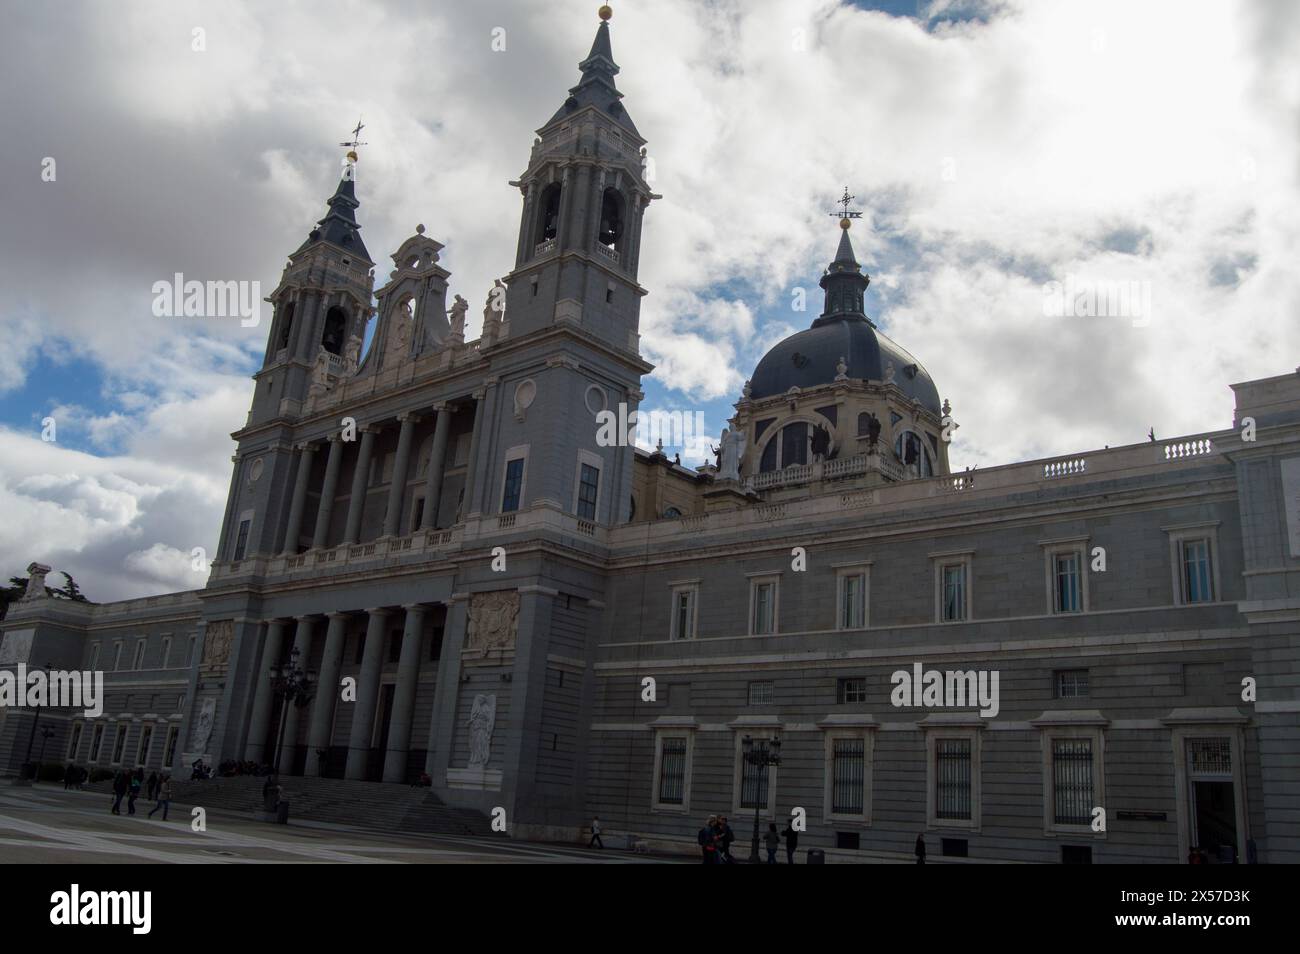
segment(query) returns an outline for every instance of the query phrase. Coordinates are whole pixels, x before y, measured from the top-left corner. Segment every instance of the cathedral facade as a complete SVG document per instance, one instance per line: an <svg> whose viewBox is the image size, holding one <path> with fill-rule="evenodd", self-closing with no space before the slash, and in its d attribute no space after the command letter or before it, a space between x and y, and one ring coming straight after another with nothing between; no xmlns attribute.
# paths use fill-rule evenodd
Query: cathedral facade
<svg viewBox="0 0 1300 954"><path fill-rule="evenodd" d="M466 341L467 300L452 294L439 243L420 228L395 251L386 281L361 240L355 179L347 172L270 297L275 312L247 420L240 429L218 551L204 589L103 605L52 599L36 584L1 624L0 665L105 672L104 713L46 710L47 760L185 772L194 760L278 763L283 773L403 784L425 773L446 803L505 815L513 837L574 840L595 815L606 832L689 852L705 816L726 813L742 840L753 820L806 826L800 844L838 860L909 859L921 834L933 860L1179 862L1200 847L1214 860L1300 862L1300 374L1236 384L1237 416L1229 429L957 474L947 462L953 412L922 365L869 319L848 217L828 242L822 314L762 358L738 399L715 462L693 469L601 431L600 420L637 410L646 364L638 346L640 236L655 195L644 174L646 147L618 92L608 22L601 23L577 84L539 131L517 186L523 198L514 269L487 294L480 338ZM0 707L0 772L28 761L34 712ZM305 706L286 704L270 673L287 665L312 673L318 689Z"/></svg>

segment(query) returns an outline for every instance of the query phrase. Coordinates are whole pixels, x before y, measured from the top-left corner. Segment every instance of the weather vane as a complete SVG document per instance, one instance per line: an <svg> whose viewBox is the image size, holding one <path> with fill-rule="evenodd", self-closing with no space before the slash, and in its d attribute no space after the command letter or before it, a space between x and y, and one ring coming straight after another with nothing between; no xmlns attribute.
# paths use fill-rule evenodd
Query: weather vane
<svg viewBox="0 0 1300 954"><path fill-rule="evenodd" d="M856 218L861 218L863 212L859 211L852 211L848 208L855 196L849 194L847 187L845 187L843 195L836 203L842 207L840 212L827 213L832 217L836 217L840 218L842 224Z"/></svg>
<svg viewBox="0 0 1300 954"><path fill-rule="evenodd" d="M348 157L355 161L356 157L355 151L357 147L369 144L359 140L360 133L364 127L359 116L357 126L352 130L353 138L351 141L339 143L341 147L349 147Z"/></svg>

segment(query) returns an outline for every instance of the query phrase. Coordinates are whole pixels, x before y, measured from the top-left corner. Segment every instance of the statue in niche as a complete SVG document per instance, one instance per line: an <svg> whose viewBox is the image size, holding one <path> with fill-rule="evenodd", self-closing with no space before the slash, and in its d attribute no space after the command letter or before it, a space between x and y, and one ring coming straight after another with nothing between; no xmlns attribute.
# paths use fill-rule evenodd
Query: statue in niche
<svg viewBox="0 0 1300 954"><path fill-rule="evenodd" d="M744 436L737 427L725 428L721 436L719 458L719 478L725 480L740 480L739 468L744 447Z"/></svg>
<svg viewBox="0 0 1300 954"><path fill-rule="evenodd" d="M359 367L361 350L363 343L362 339L358 335L354 334L349 337L344 352L346 366L350 374L355 374Z"/></svg>
<svg viewBox="0 0 1300 954"><path fill-rule="evenodd" d="M496 699L495 694L485 694L479 693L475 697L467 724L470 737L470 754L468 762L469 767L474 768L486 769L490 758L490 745L495 723Z"/></svg>

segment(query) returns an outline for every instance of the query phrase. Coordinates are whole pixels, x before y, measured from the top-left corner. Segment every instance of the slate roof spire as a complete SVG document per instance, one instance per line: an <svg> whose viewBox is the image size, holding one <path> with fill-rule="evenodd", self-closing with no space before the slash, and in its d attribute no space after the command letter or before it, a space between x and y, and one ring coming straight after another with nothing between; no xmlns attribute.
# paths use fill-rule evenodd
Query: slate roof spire
<svg viewBox="0 0 1300 954"><path fill-rule="evenodd" d="M864 311L864 292L869 284L869 277L863 274L855 255L849 235L852 220L846 216L840 219L841 235L835 257L818 283L825 291L825 303L822 315L814 321L813 328L834 320L862 320L870 322Z"/></svg>
<svg viewBox="0 0 1300 954"><path fill-rule="evenodd" d="M579 65L581 74L578 84L569 90L569 95L562 107L548 122L547 127L584 106L594 106L633 134L639 135L634 124L621 104L622 94L616 87L615 78L620 69L613 58L609 22L613 12L607 4L599 9L600 22L588 56Z"/></svg>
<svg viewBox="0 0 1300 954"><path fill-rule="evenodd" d="M299 251L321 242L328 242L359 256L368 262L372 262L359 233L361 228L356 219L355 212L359 205L355 191L355 174L356 152L348 153L348 160L335 192L328 201L328 211L325 217L319 221Z"/></svg>

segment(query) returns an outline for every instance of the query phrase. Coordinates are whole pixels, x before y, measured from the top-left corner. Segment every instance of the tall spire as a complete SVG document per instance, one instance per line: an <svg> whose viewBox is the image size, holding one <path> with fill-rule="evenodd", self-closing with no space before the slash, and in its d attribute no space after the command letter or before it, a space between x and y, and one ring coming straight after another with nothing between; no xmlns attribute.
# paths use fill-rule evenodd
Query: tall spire
<svg viewBox="0 0 1300 954"><path fill-rule="evenodd" d="M319 221L299 251L321 242L328 242L364 258L367 262L371 261L367 250L359 234L360 227L354 214L359 205L355 192L356 166L358 159L356 148L365 144L358 141L362 125L359 121L353 132L353 140L339 145L349 148L341 177L335 192L328 202L329 210L324 218Z"/></svg>
<svg viewBox="0 0 1300 954"><path fill-rule="evenodd" d="M612 10L607 4L599 9L600 22L588 56L579 65L581 74L578 84L569 90L569 95L564 104L548 122L547 127L586 106L593 106L636 135L636 127L621 104L622 94L616 87L615 78L620 69L613 59L609 22L612 17Z"/></svg>

